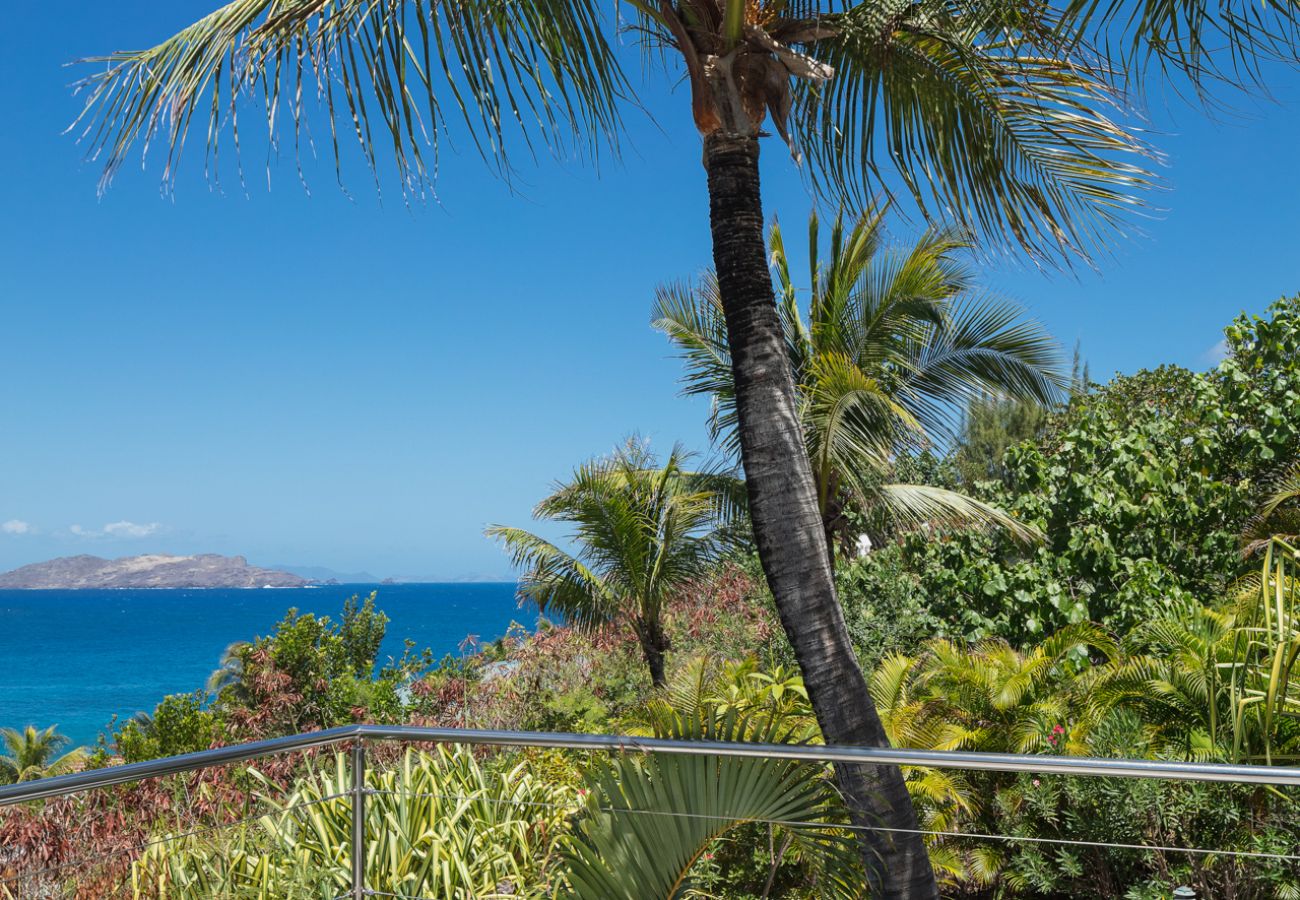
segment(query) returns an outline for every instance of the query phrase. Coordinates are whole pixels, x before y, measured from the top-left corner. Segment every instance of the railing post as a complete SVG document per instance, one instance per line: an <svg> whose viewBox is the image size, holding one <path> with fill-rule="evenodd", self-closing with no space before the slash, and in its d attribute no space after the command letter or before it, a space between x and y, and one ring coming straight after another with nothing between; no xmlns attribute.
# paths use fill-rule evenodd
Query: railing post
<svg viewBox="0 0 1300 900"><path fill-rule="evenodd" d="M351 896L352 900L363 900L368 894L365 888L365 819L366 767L365 748L363 739L359 738L353 744L351 761L352 789L351 881L352 885Z"/></svg>

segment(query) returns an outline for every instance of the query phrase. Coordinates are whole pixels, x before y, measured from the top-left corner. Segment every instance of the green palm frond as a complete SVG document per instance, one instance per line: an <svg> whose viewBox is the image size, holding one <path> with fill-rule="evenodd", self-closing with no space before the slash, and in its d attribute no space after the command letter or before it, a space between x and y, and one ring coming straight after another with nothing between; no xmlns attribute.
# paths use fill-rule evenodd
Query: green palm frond
<svg viewBox="0 0 1300 900"><path fill-rule="evenodd" d="M759 758L657 754L648 757L618 756L596 767L592 775L588 811L571 846L565 874L575 897L596 900L674 900L690 890L692 869L714 841L747 823L776 823L796 842L800 857L818 870L819 897L861 897L860 848L843 826L848 816L823 767L784 760ZM775 722L759 723L735 714L716 717L706 709L695 715L677 717L660 735L688 739L767 741L780 736Z"/></svg>
<svg viewBox="0 0 1300 900"><path fill-rule="evenodd" d="M876 473L886 470L891 450L907 440L902 436L908 433L914 436L921 434L920 425L879 380L871 377L848 358L838 353L828 352L816 356L810 369L808 383L800 386L801 408L807 434L809 455L815 470L849 472L863 469Z"/></svg>
<svg viewBox="0 0 1300 900"><path fill-rule="evenodd" d="M491 526L486 531L487 536L501 541L510 557L512 564L525 569L517 589L520 596L536 604L541 611L554 610L576 625L592 628L605 624L617 615L621 608L620 599L603 579L580 561L548 541L522 529L503 526Z"/></svg>
<svg viewBox="0 0 1300 900"><path fill-rule="evenodd" d="M316 155L318 139L338 163L351 139L374 172L386 172L389 152L406 191L418 192L433 179L443 143L463 138L505 176L512 172L506 150L559 155L617 149L622 105L641 106L621 67L616 36L625 21L645 60L685 68L696 126L710 134L721 125L703 61L720 58L757 77L734 80L727 102L750 110L754 134L767 123L808 160L813 183L835 202L882 192L908 195L930 221L955 220L981 237L1018 244L1041 258L1088 257L1140 214L1139 200L1154 185L1148 162L1153 154L1126 120L1120 72L1138 73L1149 60L1187 75L1199 87L1209 81L1258 82L1263 59L1296 63L1300 20L1295 0L1253 6L1245 1L1164 0L1131 10L1118 0L1072 0L1064 5L885 1L881 3L650 3L628 0L627 15L578 0L233 0L148 49L118 52L86 61L102 67L81 82L88 102L76 126L109 180L134 151L163 146L169 182L192 130L206 146L211 174L223 143L238 155L248 109L270 136L269 158L290 141L296 158Z"/></svg>
<svg viewBox="0 0 1300 900"><path fill-rule="evenodd" d="M355 136L370 167L378 171L377 151L388 146L406 187L418 189L430 180L440 137L462 128L485 158L507 171L506 148L512 139L562 152L574 142L592 146L620 131L618 104L627 87L599 10L582 0L453 0L233 0L156 46L87 60L105 67L84 81L89 101L78 124L95 157L105 160L105 184L123 163L134 145L165 144L170 178L194 121L205 134L212 169L225 134L238 152L239 105L260 99L271 140L277 142L282 121L287 120L295 148L310 142L305 107L313 103L321 108L336 164L348 132ZM433 146L434 161L425 161L425 145Z"/></svg>
<svg viewBox="0 0 1300 900"><path fill-rule="evenodd" d="M882 491L896 456L950 435L960 405L974 396L1000 396L1046 405L1057 399L1065 382L1059 352L1047 333L1012 303L974 293L975 275L964 255L971 249L968 237L958 229L928 229L915 243L896 251L884 246L881 213L870 212L851 221L837 215L830 226L828 258L818 261L820 225L815 214L809 224L812 293L805 321L780 225L771 228L772 264L779 292L778 305L822 514L829 533L843 527L840 512L846 503L883 510L906 524L975 525L1008 528L1020 539L1038 539L1036 530L987 505L953 492L898 484ZM711 397L710 435L727 454L739 454L734 386L723 311L715 278L707 273L697 286L676 283L658 289L652 321L676 346L686 365L683 394Z"/></svg>
<svg viewBox="0 0 1300 900"><path fill-rule="evenodd" d="M932 0L916 3L893 2L860 3L830 17L830 26L806 45L807 51L836 70L826 83L800 82L795 85L795 144L807 154L813 179L825 195L863 201L880 191L890 192L892 176L902 181L904 191L931 221L952 218L985 236L1008 237L1040 258L1086 256L1126 229L1136 210L1136 197L1153 187L1153 175L1137 161L1153 155L1134 132L1106 113L1120 106L1105 69L1089 63L1087 52L1067 53L1049 13L1024 16L1012 4L953 5Z"/></svg>
<svg viewBox="0 0 1300 900"><path fill-rule="evenodd" d="M712 404L708 423L710 438L730 457L739 458L738 421L735 404L735 392L725 319L715 275L710 271L702 277L698 286L690 283L661 284L657 289L651 315L652 325L667 335L679 349L686 368L682 392L686 396L708 396Z"/></svg>
<svg viewBox="0 0 1300 900"><path fill-rule="evenodd" d="M1152 67L1163 73L1176 72L1187 78L1199 92L1216 83L1250 87L1262 84L1263 62L1280 61L1293 64L1300 55L1300 6L1287 0L1262 5L1243 0L1221 0L1212 4L1196 0L1164 0L1132 6L1117 0L1071 0L1064 8L1061 30L1096 36L1105 41L1129 77L1138 81Z"/></svg>
<svg viewBox="0 0 1300 900"><path fill-rule="evenodd" d="M0 755L0 784L6 781L19 782L65 774L79 770L88 758L88 752L83 748L75 748L61 755L58 754L71 741L53 725L41 730L29 725L22 729L0 728L0 744L5 750L4 755Z"/></svg>
<svg viewBox="0 0 1300 900"><path fill-rule="evenodd" d="M941 527L969 527L999 529L1004 531L1014 539L1026 543L1034 543L1043 540L1043 534L1036 526L1022 521L993 506L956 491L927 485L886 484L877 487L877 496L899 521L910 527L929 524Z"/></svg>
<svg viewBox="0 0 1300 900"><path fill-rule="evenodd" d="M905 388L901 399L932 434L946 438L954 437L955 411L982 397L992 395L1010 397L1048 407L1059 400L1069 385L1064 375L1059 345L1040 323L1028 317L1020 307L1000 298L985 295L968 297L954 304L943 322L910 348L908 369L902 377Z"/></svg>

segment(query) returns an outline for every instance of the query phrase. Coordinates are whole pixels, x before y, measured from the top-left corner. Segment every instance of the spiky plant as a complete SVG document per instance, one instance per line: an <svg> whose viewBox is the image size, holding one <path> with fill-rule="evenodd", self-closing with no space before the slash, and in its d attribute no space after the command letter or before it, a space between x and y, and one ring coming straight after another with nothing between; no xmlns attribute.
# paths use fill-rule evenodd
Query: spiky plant
<svg viewBox="0 0 1300 900"><path fill-rule="evenodd" d="M470 750L443 746L429 753L408 750L392 768L367 773L365 889L379 896L540 900L554 895L567 818L581 807L574 789L548 784L529 773L526 763L494 768L479 764ZM160 835L132 867L135 895L142 900L320 900L351 892L351 776L345 754L337 754L331 762L303 777L283 799L268 781L261 801L270 810L252 826L218 834Z"/></svg>

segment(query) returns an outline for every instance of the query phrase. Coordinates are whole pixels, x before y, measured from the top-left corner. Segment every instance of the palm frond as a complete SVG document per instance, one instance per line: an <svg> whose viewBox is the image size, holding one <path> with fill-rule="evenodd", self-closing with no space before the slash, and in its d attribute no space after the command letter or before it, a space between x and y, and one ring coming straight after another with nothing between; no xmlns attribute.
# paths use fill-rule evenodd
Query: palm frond
<svg viewBox="0 0 1300 900"><path fill-rule="evenodd" d="M307 105L314 99L325 119L336 168L341 164L341 143L351 131L372 171L379 171L379 154L389 149L406 189L421 189L434 176L439 138L452 130L448 120L457 120L484 158L508 174L506 147L514 140L563 152L573 140L592 148L620 131L618 103L627 86L598 10L581 0L234 0L145 51L120 51L88 61L105 67L82 82L89 98L77 124L93 158L103 159L105 185L138 144L145 155L155 141L166 145L165 179L171 179L194 120L205 132L210 171L215 172L220 142L231 139L238 154L240 103L260 98L271 146L278 146L282 121L287 118L296 155L308 152Z"/></svg>
<svg viewBox="0 0 1300 900"><path fill-rule="evenodd" d="M913 342L905 354L908 364L902 376L901 400L935 436L952 436L959 410L971 401L981 397L994 396L1049 406L1058 401L1068 385L1059 345L1046 329L1015 304L990 295L965 297L953 305L941 324L932 328L921 340Z"/></svg>
<svg viewBox="0 0 1300 900"><path fill-rule="evenodd" d="M821 767L774 759L660 754L647 757L619 756L597 766L592 776L587 817L579 822L579 837L572 843L565 874L575 897L605 900L637 900L681 897L689 889L693 866L715 841L738 826L753 822L775 822L799 842L800 856L818 869L819 897L860 897L859 848L849 832L838 826L847 820L843 806ZM771 731L737 715L717 717L706 711L676 719L666 736L686 739L771 740Z"/></svg>
<svg viewBox="0 0 1300 900"><path fill-rule="evenodd" d="M944 527L978 527L1004 530L1016 540L1028 543L1043 541L1043 534L1034 526L1020 520L991 505L952 490L925 485L887 484L878 487L879 497L898 518L914 526L928 524Z"/></svg>
<svg viewBox="0 0 1300 900"><path fill-rule="evenodd" d="M570 621L587 628L595 628L613 619L622 609L619 596L595 573L579 560L548 541L522 529L502 526L490 526L486 531L487 536L502 541L514 566L525 567L517 588L520 596L536 604L540 610L554 609Z"/></svg>
<svg viewBox="0 0 1300 900"><path fill-rule="evenodd" d="M794 123L798 146L806 153L814 182L824 195L861 202L899 182L929 221L952 220L995 241L1011 240L1038 258L1067 260L1076 254L1086 258L1127 229L1138 207L1138 197L1154 185L1144 161L1153 154L1135 132L1104 113L1119 106L1105 70L1086 64L1084 55L1066 56L1049 29L1024 17L1013 23L1004 20L1014 5L955 6L934 0L913 4L895 0L887 3L861 3L826 18L827 28L805 48L836 71L827 83L796 82Z"/></svg>
<svg viewBox="0 0 1300 900"><path fill-rule="evenodd" d="M909 435L918 435L922 428L906 408L896 401L885 385L862 370L848 358L836 353L821 353L812 361L809 382L801 386L803 413L808 440L809 455L815 470L827 474L834 469L842 473L864 469L877 473L887 471L891 451Z"/></svg>
<svg viewBox="0 0 1300 900"><path fill-rule="evenodd" d="M1265 62L1295 63L1300 57L1300 6L1289 0L1259 4L1243 0L1221 0L1212 4L1194 0L1163 0L1132 6L1117 0L1071 0L1064 8L1060 30L1094 36L1107 42L1129 78L1139 81L1151 67L1164 74L1176 73L1185 77L1200 93L1219 83L1243 88L1261 86Z"/></svg>
<svg viewBox="0 0 1300 900"><path fill-rule="evenodd" d="M731 458L739 458L738 421L735 404L735 392L725 318L715 276L709 271L697 286L688 282L661 285L657 288L651 316L653 326L668 336L677 347L685 365L682 393L688 396L702 395L710 397L712 405L709 420L710 438Z"/></svg>

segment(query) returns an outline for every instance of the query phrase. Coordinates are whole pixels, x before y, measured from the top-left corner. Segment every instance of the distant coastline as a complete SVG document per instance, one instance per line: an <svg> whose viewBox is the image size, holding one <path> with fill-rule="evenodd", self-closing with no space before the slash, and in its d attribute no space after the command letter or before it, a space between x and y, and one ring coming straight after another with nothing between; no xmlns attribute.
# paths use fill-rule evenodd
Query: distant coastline
<svg viewBox="0 0 1300 900"><path fill-rule="evenodd" d="M110 560L90 555L64 557L25 566L0 574L0 589L17 590L215 589L305 588L313 586L313 582L297 574L250 565L244 557L203 554L184 556L150 554Z"/></svg>

